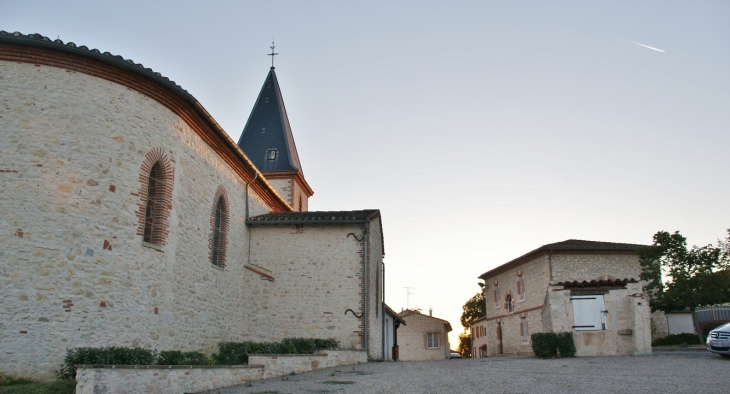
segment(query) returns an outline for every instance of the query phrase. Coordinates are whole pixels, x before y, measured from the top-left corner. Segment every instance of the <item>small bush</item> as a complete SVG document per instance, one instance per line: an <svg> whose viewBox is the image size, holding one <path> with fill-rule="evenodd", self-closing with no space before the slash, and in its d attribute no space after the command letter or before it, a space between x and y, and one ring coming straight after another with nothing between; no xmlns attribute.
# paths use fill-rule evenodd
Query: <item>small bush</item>
<svg viewBox="0 0 730 394"><path fill-rule="evenodd" d="M568 358L575 357L576 349L572 332L565 332L557 334L556 342L558 357L563 358Z"/></svg>
<svg viewBox="0 0 730 394"><path fill-rule="evenodd" d="M709 336L710 331L714 329L727 323L728 322L714 322L710 323L707 323L703 328L703 337L706 338Z"/></svg>
<svg viewBox="0 0 730 394"><path fill-rule="evenodd" d="M696 334L686 333L680 334L672 334L662 338L657 339L652 342L652 346L668 346L687 345L691 345L700 344L699 338Z"/></svg>
<svg viewBox="0 0 730 394"><path fill-rule="evenodd" d="M216 365L242 365L248 363L248 356L251 354L313 354L317 349L334 348L339 348L339 341L332 339L292 338L287 338L279 342L224 342L218 343L218 353L211 355Z"/></svg>
<svg viewBox="0 0 730 394"><path fill-rule="evenodd" d="M532 348L535 356L539 358L555 358L560 357L562 358L575 357L576 349L572 332L555 333L549 332L551 333L535 333L531 335Z"/></svg>
<svg viewBox="0 0 730 394"><path fill-rule="evenodd" d="M65 357L63 363L56 372L59 379L74 379L76 374L74 365L81 364L114 365L149 365L153 364L157 356L155 351L140 348L108 347L98 348L84 347L68 349Z"/></svg>
<svg viewBox="0 0 730 394"><path fill-rule="evenodd" d="M202 353L198 352L167 351L161 351L155 363L158 365L203 365L207 364L207 358Z"/></svg>
<svg viewBox="0 0 730 394"><path fill-rule="evenodd" d="M555 358L558 356L557 349L557 335L554 333L533 333L531 336L532 349L534 354L537 358Z"/></svg>

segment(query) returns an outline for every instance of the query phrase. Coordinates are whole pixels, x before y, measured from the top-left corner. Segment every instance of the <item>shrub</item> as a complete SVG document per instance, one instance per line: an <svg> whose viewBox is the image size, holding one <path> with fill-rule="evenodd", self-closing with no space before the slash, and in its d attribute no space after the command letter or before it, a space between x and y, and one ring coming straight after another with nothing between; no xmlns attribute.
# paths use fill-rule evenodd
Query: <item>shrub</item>
<svg viewBox="0 0 730 394"><path fill-rule="evenodd" d="M153 364L157 356L155 351L140 348L108 347L98 348L84 347L68 349L65 357L63 363L56 372L59 379L74 379L76 374L74 365L81 364L114 365L149 365Z"/></svg>
<svg viewBox="0 0 730 394"><path fill-rule="evenodd" d="M167 351L161 351L154 364L161 365L203 365L207 364L207 358L202 353L198 352Z"/></svg>
<svg viewBox="0 0 730 394"><path fill-rule="evenodd" d="M558 357L564 358L568 358L575 357L576 349L572 332L565 332L557 334L556 342Z"/></svg>
<svg viewBox="0 0 730 394"><path fill-rule="evenodd" d="M710 331L714 329L727 323L728 322L714 322L710 323L707 323L703 328L703 337L706 338L709 336Z"/></svg>
<svg viewBox="0 0 730 394"><path fill-rule="evenodd" d="M700 344L699 338L696 334L686 333L680 334L672 334L662 338L657 339L652 342L652 346L691 345Z"/></svg>
<svg viewBox="0 0 730 394"><path fill-rule="evenodd" d="M533 333L531 336L532 349L535 356L539 358L553 358L557 357L557 335L554 333Z"/></svg>
<svg viewBox="0 0 730 394"><path fill-rule="evenodd" d="M560 357L562 358L575 357L576 349L572 332L554 333L550 332L548 333L535 333L531 335L532 348L535 356L539 358L555 358Z"/></svg>
<svg viewBox="0 0 730 394"><path fill-rule="evenodd" d="M214 363L220 365L242 365L248 363L248 355L253 354L313 354L317 349L334 348L339 348L339 341L332 339L292 338L287 338L279 342L224 342L218 343L218 353L211 355Z"/></svg>

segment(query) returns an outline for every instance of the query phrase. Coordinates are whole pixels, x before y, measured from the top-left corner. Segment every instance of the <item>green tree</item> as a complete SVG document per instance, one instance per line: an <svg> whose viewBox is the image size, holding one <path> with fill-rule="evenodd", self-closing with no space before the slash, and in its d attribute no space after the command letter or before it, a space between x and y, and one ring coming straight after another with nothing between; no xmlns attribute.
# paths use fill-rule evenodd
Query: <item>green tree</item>
<svg viewBox="0 0 730 394"><path fill-rule="evenodd" d="M717 246L709 245L687 249L686 239L677 231L671 234L665 231L659 231L653 237L653 245L646 247L638 248L637 252L642 270L640 278L649 282L645 288L650 297L652 310L660 310L666 312L689 309L693 312L699 306L718 304L730 302L730 230L729 228L727 241L719 241Z"/></svg>
<svg viewBox="0 0 730 394"><path fill-rule="evenodd" d="M463 306L463 311L461 316L460 321L462 325L465 329L469 328L471 322L476 319L486 316L486 307L485 300L483 292L479 292L468 300Z"/></svg>
<svg viewBox="0 0 730 394"><path fill-rule="evenodd" d="M469 333L465 331L464 333L459 334L459 344L457 350L462 357L463 358L471 358L471 338Z"/></svg>

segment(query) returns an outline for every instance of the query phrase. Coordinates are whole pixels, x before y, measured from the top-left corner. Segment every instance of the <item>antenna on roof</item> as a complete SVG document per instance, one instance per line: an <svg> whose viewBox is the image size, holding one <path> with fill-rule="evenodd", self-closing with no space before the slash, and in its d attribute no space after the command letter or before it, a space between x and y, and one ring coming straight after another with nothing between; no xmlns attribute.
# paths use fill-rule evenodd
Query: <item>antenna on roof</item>
<svg viewBox="0 0 730 394"><path fill-rule="evenodd" d="M270 47L272 53L268 54L268 56L271 56L272 64L271 68L275 68L274 65L274 56L278 55L278 53L274 53L274 49L275 47L274 43L274 39L272 36L272 44Z"/></svg>
<svg viewBox="0 0 730 394"><path fill-rule="evenodd" d="M404 287L407 291L407 305L406 309L410 309L409 307L409 303L410 295L414 295L416 294L409 291L412 289L414 289L414 287Z"/></svg>

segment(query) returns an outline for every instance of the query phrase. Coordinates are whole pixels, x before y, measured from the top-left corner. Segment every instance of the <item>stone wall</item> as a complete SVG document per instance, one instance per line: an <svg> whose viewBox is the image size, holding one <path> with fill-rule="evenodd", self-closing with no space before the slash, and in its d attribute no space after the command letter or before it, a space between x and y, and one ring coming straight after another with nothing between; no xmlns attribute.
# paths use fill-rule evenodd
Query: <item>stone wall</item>
<svg viewBox="0 0 730 394"><path fill-rule="evenodd" d="M261 365L228 366L224 367L218 366L105 366L84 365L77 366L76 387L75 394L123 393L178 394L211 390L241 384L263 378L265 368Z"/></svg>
<svg viewBox="0 0 730 394"><path fill-rule="evenodd" d="M609 253L602 252L590 253L586 252L576 253L556 253L552 254L552 265L553 281L557 282L570 281L579 281L611 278L620 279L638 279L641 271L637 255L631 252L617 253L619 252Z"/></svg>
<svg viewBox="0 0 730 394"><path fill-rule="evenodd" d="M270 297L258 274L246 268L249 258L249 230L246 224L246 186L237 172L184 120L149 96L115 83L75 71L33 64L0 61L0 89L3 93L3 111L0 120L0 176L2 180L2 218L0 222L0 260L3 273L0 277L0 306L4 311L0 329L0 369L9 374L51 379L67 348L86 346L138 346L160 350L193 350L212 354L218 341L275 340L268 320ZM143 244L139 229L140 200L147 188L143 165L150 155L162 155L171 168L170 202L167 208L167 229L162 246ZM226 267L222 269L210 263L211 214L217 192L223 190L230 207ZM273 210L251 187L249 207L252 216Z"/></svg>
<svg viewBox="0 0 730 394"><path fill-rule="evenodd" d="M607 311L606 318L606 329L594 331L574 331L573 309L571 299L572 290L567 290L560 286L550 286L546 307L550 308L552 320L548 324L550 331L559 332L573 331L578 356L642 355L651 353L651 331L650 318L651 314L648 299L631 295L643 293L643 283L628 283L625 289L614 289L604 293L604 306ZM581 294L590 293L590 290L582 290ZM602 293L596 290L596 294Z"/></svg>
<svg viewBox="0 0 730 394"><path fill-rule="evenodd" d="M334 338L340 341L343 347L362 349L360 320L346 309L353 309L359 316L362 312L361 296L358 291L362 285L362 244L348 233L362 234L361 224L346 225L292 225L252 227L250 264L263 269L273 277L272 282L263 278L252 279L258 283L250 285L267 297L248 322L244 322L241 328L245 333L262 329L261 338L267 337L274 341L289 337Z"/></svg>
<svg viewBox="0 0 730 394"><path fill-rule="evenodd" d="M485 285L486 296L485 298L487 314L487 351L489 356L500 354L500 349L503 354L532 354L530 339L526 341L522 339L522 320L526 318L527 324L528 336L533 333L543 331L542 308L545 298L545 292L548 285L549 271L548 256L543 255L487 279ZM519 296L517 285L520 274L524 288L524 297ZM510 312L506 300L508 295L512 297L514 311ZM498 340L499 330L501 330L501 348ZM495 300L495 288L497 288L498 298Z"/></svg>
<svg viewBox="0 0 730 394"><path fill-rule="evenodd" d="M317 369L362 363L368 362L366 352L362 351L332 350L319 350L316 355L249 355L249 365L241 366L105 366L85 365L77 366L76 394L115 393L132 393L177 394L210 390L241 384L255 380L311 371Z"/></svg>
<svg viewBox="0 0 730 394"><path fill-rule="evenodd" d="M249 363L252 365L260 365L264 366L263 378L268 378L278 376L288 375L292 373L301 373L323 368L328 368L337 366L359 364L368 362L368 357L366 351L338 350L321 350L313 355L253 355L249 356Z"/></svg>
<svg viewBox="0 0 730 394"><path fill-rule="evenodd" d="M448 333L445 327L446 322L443 320L413 312L407 313L399 315L406 321L406 325L401 325L397 331L398 339L400 360L404 361L435 360L441 360L449 358L450 352L450 345L448 341ZM426 335L430 332L439 334L439 348L427 348L427 340Z"/></svg>

